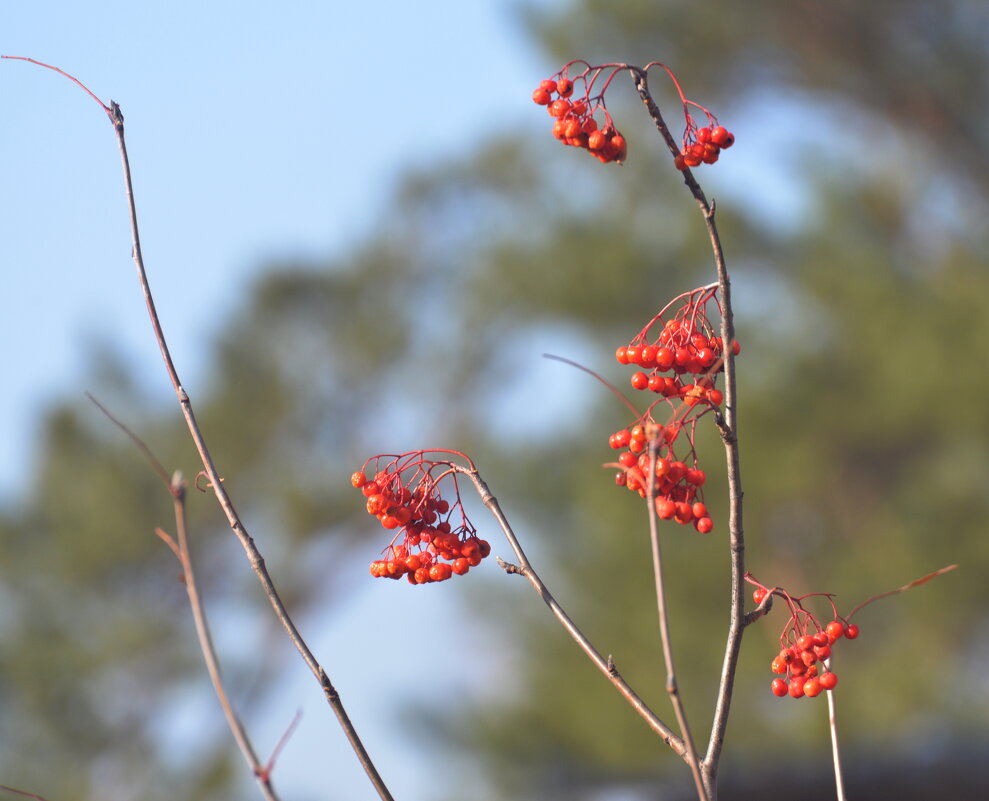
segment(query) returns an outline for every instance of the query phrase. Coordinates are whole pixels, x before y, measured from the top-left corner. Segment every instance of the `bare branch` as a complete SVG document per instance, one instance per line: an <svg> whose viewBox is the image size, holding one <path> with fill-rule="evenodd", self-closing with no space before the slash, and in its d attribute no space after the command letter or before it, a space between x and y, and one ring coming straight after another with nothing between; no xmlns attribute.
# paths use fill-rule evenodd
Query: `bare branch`
<svg viewBox="0 0 989 801"><path fill-rule="evenodd" d="M214 492L232 530L239 540L276 616L305 662L317 679L348 740L379 796L387 801L391 801L392 796L377 771L346 712L336 689L300 634L283 603L267 571L263 558L239 517L222 481L197 422L189 395L183 387L172 359L156 309L143 259L132 180L124 133L124 117L119 105L113 101L107 106L76 78L53 66L22 57L9 57L28 61L53 70L75 82L103 107L112 122L120 151L132 238L132 253L156 341L188 428Z"/></svg>
<svg viewBox="0 0 989 801"><path fill-rule="evenodd" d="M467 476L474 485L482 501L496 519L518 560L519 566L497 559L500 566L508 573L516 573L525 577L567 632L593 663L646 722L670 747L675 753L686 761L687 753L683 740L650 709L618 672L610 655L606 658L597 650L555 599L530 563L500 506L475 467L466 468L455 464L452 469Z"/></svg>
<svg viewBox="0 0 989 801"><path fill-rule="evenodd" d="M709 795L702 776L700 763L677 684L666 603L664 575L657 516L655 504L656 488L656 462L659 442L653 430L649 446L649 470L647 491L645 500L647 508L652 552L659 624L664 660L667 672L666 689L672 703L685 747L685 757L694 779L699 801L708 801Z"/></svg>

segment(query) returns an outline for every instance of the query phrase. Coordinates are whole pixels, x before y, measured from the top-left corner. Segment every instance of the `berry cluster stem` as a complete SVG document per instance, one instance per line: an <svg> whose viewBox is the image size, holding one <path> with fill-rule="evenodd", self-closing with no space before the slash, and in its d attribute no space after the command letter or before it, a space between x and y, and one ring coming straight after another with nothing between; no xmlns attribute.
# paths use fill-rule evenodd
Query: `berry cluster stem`
<svg viewBox="0 0 989 801"><path fill-rule="evenodd" d="M729 497L729 535L731 583L731 597L728 633L715 710L708 747L701 768L709 801L717 801L716 776L729 715L734 681L744 627L744 542L742 518L742 491L737 431L736 383L734 355L731 348L725 348L725 403L723 416L719 413L717 419L726 454ZM682 171L684 181L701 211L709 236L714 257L722 306L721 335L725 343L736 341L735 337L729 277L715 217L715 205L709 201L688 167ZM645 69L628 66L635 88L671 153L675 156L680 150L650 92Z"/></svg>

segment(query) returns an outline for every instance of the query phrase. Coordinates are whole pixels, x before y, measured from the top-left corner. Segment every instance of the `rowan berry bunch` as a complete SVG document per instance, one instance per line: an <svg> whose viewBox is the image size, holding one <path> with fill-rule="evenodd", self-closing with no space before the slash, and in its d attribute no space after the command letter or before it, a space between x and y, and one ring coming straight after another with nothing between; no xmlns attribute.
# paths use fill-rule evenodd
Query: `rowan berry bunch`
<svg viewBox="0 0 989 801"><path fill-rule="evenodd" d="M638 391L648 391L660 396L634 425L614 433L609 439L610 448L622 451L617 460L622 470L616 477L616 483L645 496L648 486L649 461L648 444L652 438L658 442L654 484L656 511L660 519L672 519L682 524L692 523L703 534L714 529L703 500L704 471L698 467L694 439L697 421L706 413L719 407L725 398L716 385L717 374L723 370L724 346L705 312L709 303L717 303L717 285L708 285L680 295L664 307L628 344L617 349L616 357L620 364L642 367L631 376L631 386ZM671 413L663 425L655 419L655 408L664 403ZM676 456L677 443L683 433L690 451L684 459ZM741 350L735 341L731 349L736 356Z"/></svg>
<svg viewBox="0 0 989 801"><path fill-rule="evenodd" d="M699 128L689 113L687 115L688 123L684 134L681 152L675 157L674 162L677 169L682 171L690 167L696 167L703 163L712 164L718 161L721 151L732 146L735 140L734 135L724 127L719 125L716 118L704 108L700 107L708 115L709 124Z"/></svg>
<svg viewBox="0 0 989 801"><path fill-rule="evenodd" d="M575 62L571 62L551 79L543 80L531 95L536 104L546 106L549 114L554 119L553 136L567 145L585 149L603 163L613 162L620 163L626 159L627 145L625 138L615 127L613 121L604 104L604 90L597 94L592 94L594 84L602 68L587 68L572 81L568 76L568 70ZM600 124L595 115L600 112L603 120ZM612 75L605 83L605 90L610 82Z"/></svg>
<svg viewBox="0 0 989 801"><path fill-rule="evenodd" d="M790 614L780 638L781 651L771 661L771 670L777 677L771 681L771 691L778 697L815 697L825 690L832 690L838 684L838 677L829 667L833 646L842 637L853 640L859 636L859 626L847 622L839 615L830 594L816 593L795 597L778 587L768 588L757 581L749 574L745 575L746 580L756 586L752 598L760 606L770 594L783 599ZM824 626L804 605L802 601L812 597L824 597L829 601L834 618Z"/></svg>
<svg viewBox="0 0 989 801"><path fill-rule="evenodd" d="M604 96L614 77L620 72L628 71L644 76L653 66L663 69L672 81L682 102L685 124L681 149L673 161L679 170L717 162L722 151L734 145L734 135L719 123L716 116L703 106L686 98L677 78L667 66L657 62L651 62L641 69L625 64L609 64L593 66L582 60L575 60L568 63L550 79L543 80L531 95L535 104L546 106L550 116L554 118L553 135L565 144L585 149L603 162L623 162L627 152L627 141L617 130L606 108ZM690 109L702 111L706 118L706 124L700 127ZM594 89L601 75L606 75L598 92ZM599 124L595 116L599 111L603 116L603 124Z"/></svg>
<svg viewBox="0 0 989 801"><path fill-rule="evenodd" d="M385 529L396 533L382 552L383 558L373 561L370 566L371 576L398 579L404 575L410 584L424 584L446 580L455 575L464 575L492 552L489 543L477 537L475 529L464 512L451 462L427 460L422 451L398 455L380 455L367 460L361 470L352 474L351 483L365 495L367 512L376 517ZM439 483L449 477L456 497L453 505L440 496Z"/></svg>
<svg viewBox="0 0 989 801"><path fill-rule="evenodd" d="M718 307L716 283L683 294L672 300L626 345L616 349L616 360L623 365L634 365L644 369L633 373L630 379L631 386L638 391L650 391L669 399L680 399L688 408L701 404L715 409L723 403L723 393L715 387L716 376L724 370L724 345L705 311L712 301ZM731 345L734 356L740 354L740 344L736 340ZM693 376L689 383L684 382L683 376Z"/></svg>

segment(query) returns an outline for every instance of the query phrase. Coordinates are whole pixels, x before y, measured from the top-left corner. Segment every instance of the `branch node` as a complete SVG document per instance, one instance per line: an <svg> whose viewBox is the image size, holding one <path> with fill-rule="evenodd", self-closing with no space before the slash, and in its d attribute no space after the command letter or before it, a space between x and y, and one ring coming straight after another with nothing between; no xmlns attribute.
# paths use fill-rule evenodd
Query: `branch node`
<svg viewBox="0 0 989 801"><path fill-rule="evenodd" d="M516 574L523 575L523 569L514 564L507 562L500 557L495 556L496 561L501 568L508 574Z"/></svg>

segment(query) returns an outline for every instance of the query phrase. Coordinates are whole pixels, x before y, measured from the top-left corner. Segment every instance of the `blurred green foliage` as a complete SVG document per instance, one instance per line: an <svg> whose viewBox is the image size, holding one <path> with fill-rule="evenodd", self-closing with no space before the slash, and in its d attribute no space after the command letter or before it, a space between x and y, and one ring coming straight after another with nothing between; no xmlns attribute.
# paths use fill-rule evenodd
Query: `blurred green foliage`
<svg viewBox="0 0 989 801"><path fill-rule="evenodd" d="M846 749L903 767L986 739L989 708L981 633L986 632L989 499L989 314L987 261L989 13L982 2L756 0L732 4L588 1L522 8L546 63L661 60L674 66L689 94L717 112L739 139L735 149L697 177L716 198L738 314L741 438L748 568L762 580L794 592L836 592L841 610L951 562L963 567L950 576L861 613L862 638L837 648ZM211 386L193 401L243 517L281 535L266 554L290 605L328 602L317 557L349 560L362 511L346 488L346 476L367 454L451 443L473 455L562 604L667 720L643 510L597 466L609 458L607 435L627 422L627 414L605 390L570 400L535 379L541 350L594 352L592 367L618 383L625 379L611 357L673 294L714 279L703 223L630 88L616 81L608 106L631 143L626 167L605 167L552 141L549 132L484 143L465 161L408 177L376 236L339 263L273 265L228 322L210 357ZM9 785L45 786L52 799L100 797L94 765L144 764L149 798L225 798L235 762L221 730L177 785L156 755L155 731L147 723L187 681L204 681L189 639L171 557L149 532L171 520L168 499L131 445L90 407L67 402L48 415L31 492L0 519L1 652L0 656L0 774ZM432 721L437 738L461 746L486 767L485 798L654 798L654 782L682 778L683 767L619 700L518 578L480 577L452 589L503 645L506 693ZM727 561L720 445L711 431L701 443L717 530L706 538L675 527L666 538L673 634L684 694L698 739L705 741L727 618ZM743 786L752 776L825 760L822 704L773 699L768 667L783 620L778 611L747 633L726 750L727 772ZM143 397L107 352L95 393L152 444L161 462L196 473L196 458L173 409ZM193 526L211 533L199 547L222 602L264 606L213 505L205 499L191 508ZM506 405L520 393L558 409L547 423L528 424ZM750 146L764 153L749 181L730 180L736 154ZM226 669L260 694L267 665L245 660ZM656 76L653 89L677 132L670 89Z"/></svg>

